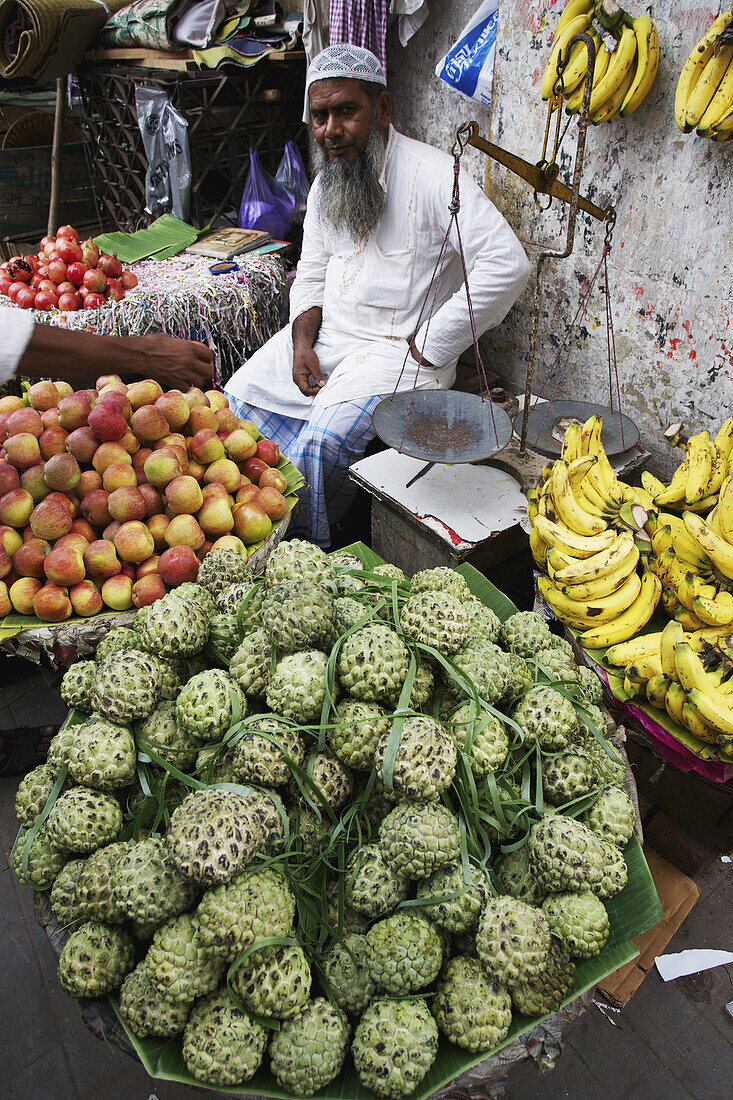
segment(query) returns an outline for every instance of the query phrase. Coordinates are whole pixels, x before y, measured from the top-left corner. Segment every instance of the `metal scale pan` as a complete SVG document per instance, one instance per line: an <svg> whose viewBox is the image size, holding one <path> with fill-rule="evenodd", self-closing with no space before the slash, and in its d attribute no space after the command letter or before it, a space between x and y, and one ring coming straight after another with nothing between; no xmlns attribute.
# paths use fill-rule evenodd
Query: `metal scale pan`
<svg viewBox="0 0 733 1100"><path fill-rule="evenodd" d="M474 462L491 457L507 446L512 436L512 423L506 412L487 397L450 390L424 389L401 392L381 401L373 413L372 422L377 435L389 446L406 455L432 463L456 464Z"/></svg>
<svg viewBox="0 0 733 1100"><path fill-rule="evenodd" d="M529 413L527 435L527 446L543 455L554 458L560 455L564 432L570 422L576 421L582 424L592 415L599 414L603 420L601 439L606 454L610 456L623 453L635 446L639 439L639 431L635 423L625 415L591 402L567 401L540 402L532 406ZM520 429L522 415L521 411L516 422L516 429Z"/></svg>

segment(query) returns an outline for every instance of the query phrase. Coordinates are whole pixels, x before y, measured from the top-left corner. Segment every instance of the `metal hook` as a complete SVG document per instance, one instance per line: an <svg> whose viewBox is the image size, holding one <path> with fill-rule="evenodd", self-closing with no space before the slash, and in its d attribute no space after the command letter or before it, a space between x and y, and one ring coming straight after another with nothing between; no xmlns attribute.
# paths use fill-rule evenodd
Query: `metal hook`
<svg viewBox="0 0 733 1100"><path fill-rule="evenodd" d="M474 122L467 122L462 124L457 128L454 142L451 149L451 155L461 157L467 144L469 143L474 130L477 132L478 128ZM465 141L462 139L465 134Z"/></svg>

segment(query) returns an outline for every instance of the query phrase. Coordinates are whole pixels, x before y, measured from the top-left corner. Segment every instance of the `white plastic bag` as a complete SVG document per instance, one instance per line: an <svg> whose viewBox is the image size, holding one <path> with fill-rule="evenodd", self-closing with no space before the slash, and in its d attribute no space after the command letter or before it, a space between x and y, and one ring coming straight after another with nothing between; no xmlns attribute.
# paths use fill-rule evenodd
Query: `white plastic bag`
<svg viewBox="0 0 733 1100"><path fill-rule="evenodd" d="M454 89L489 108L491 104L494 63L498 18L498 0L483 0L475 15L463 29L458 39L436 67L435 74Z"/></svg>

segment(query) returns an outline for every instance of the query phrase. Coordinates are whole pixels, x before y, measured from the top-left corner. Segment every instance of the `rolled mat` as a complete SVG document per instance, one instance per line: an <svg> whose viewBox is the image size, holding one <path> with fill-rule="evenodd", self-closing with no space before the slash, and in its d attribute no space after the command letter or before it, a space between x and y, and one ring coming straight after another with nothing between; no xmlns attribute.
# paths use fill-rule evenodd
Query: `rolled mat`
<svg viewBox="0 0 733 1100"><path fill-rule="evenodd" d="M71 73L81 59L88 45L108 19L109 15L121 9L130 0L0 0L0 78L29 78L46 81Z"/></svg>

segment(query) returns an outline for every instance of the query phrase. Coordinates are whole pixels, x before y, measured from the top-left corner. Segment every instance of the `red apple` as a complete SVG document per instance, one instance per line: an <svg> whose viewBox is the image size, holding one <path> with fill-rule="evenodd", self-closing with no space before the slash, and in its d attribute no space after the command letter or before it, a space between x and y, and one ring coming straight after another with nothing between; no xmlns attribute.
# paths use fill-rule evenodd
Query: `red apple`
<svg viewBox="0 0 733 1100"><path fill-rule="evenodd" d="M176 586L187 581L195 581L200 563L194 551L188 546L173 546L163 552L160 556L158 563L158 572L168 586Z"/></svg>
<svg viewBox="0 0 733 1100"><path fill-rule="evenodd" d="M115 442L121 439L127 433L128 425L120 408L110 401L101 399L90 412L88 418L88 426L98 440L105 442Z"/></svg>
<svg viewBox="0 0 733 1100"><path fill-rule="evenodd" d="M139 608L150 605L165 595L166 589L165 584L161 576L157 573L152 573L146 575L135 582L132 587L132 601L135 607Z"/></svg>

